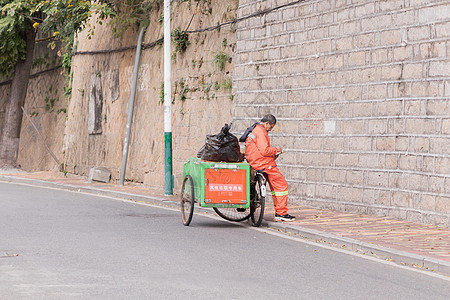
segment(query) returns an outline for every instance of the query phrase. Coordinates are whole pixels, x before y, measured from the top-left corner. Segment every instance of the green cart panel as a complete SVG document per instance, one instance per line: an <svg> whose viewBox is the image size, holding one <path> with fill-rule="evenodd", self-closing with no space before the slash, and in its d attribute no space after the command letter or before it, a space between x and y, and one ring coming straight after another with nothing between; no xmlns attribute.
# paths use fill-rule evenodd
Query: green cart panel
<svg viewBox="0 0 450 300"><path fill-rule="evenodd" d="M198 202L203 207L242 208L250 208L250 166L247 162L237 163L215 162L204 161L198 158L191 158L185 162L183 169L183 178L187 175L193 177L195 197Z"/></svg>

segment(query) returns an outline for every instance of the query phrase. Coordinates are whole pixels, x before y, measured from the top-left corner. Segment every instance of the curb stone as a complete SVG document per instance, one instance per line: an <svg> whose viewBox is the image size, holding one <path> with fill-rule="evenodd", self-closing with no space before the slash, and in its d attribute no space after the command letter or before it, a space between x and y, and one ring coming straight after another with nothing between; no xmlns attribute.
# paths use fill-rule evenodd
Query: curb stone
<svg viewBox="0 0 450 300"><path fill-rule="evenodd" d="M368 255L381 259L394 262L398 264L439 273L443 275L450 276L450 262L424 256L395 249L364 242L354 239L331 234L324 232L292 224L264 220L263 226L270 229L274 229L291 236L294 236L313 241L327 244L331 247L335 247ZM68 191L89 193L96 195L114 197L135 202L145 202L149 204L162 205L168 206L172 208L179 208L178 202L171 201L164 197L160 197L141 195L125 192L109 190L93 187L88 187L54 182L36 179L24 178L0 174L0 182L17 183L23 183L41 187L48 187L57 188Z"/></svg>

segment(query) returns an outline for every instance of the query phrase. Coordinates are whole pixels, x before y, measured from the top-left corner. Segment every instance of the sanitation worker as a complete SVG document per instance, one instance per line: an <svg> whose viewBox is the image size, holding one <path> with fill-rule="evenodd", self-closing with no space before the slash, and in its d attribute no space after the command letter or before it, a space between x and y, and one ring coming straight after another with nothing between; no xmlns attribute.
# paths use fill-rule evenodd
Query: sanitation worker
<svg viewBox="0 0 450 300"><path fill-rule="evenodd" d="M256 123L249 127L240 139L241 142L245 141L245 156L247 161L254 170L261 171L267 174L267 179L272 193L275 212L275 221L284 221L289 222L295 220L295 217L288 214L287 200L288 198L288 185L284 177L279 170L275 161L279 154L283 152L281 146L271 147L268 134L274 127L276 123L276 117L270 114L268 114L263 117L259 123Z"/></svg>

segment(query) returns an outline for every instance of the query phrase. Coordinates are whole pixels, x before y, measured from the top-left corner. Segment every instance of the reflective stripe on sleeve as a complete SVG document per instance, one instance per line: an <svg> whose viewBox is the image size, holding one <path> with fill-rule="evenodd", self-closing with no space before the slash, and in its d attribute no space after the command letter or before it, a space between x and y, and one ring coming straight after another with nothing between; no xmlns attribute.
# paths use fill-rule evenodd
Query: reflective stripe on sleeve
<svg viewBox="0 0 450 300"><path fill-rule="evenodd" d="M254 139L256 139L256 137L253 133L249 133L248 137L250 137Z"/></svg>

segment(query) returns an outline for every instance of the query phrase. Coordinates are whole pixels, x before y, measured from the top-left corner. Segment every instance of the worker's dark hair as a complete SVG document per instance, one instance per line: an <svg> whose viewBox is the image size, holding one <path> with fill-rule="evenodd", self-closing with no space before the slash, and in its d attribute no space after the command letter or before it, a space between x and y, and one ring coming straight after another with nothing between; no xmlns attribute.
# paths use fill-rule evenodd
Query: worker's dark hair
<svg viewBox="0 0 450 300"><path fill-rule="evenodd" d="M272 114L268 114L264 116L261 120L262 123L267 122L272 125L276 124L277 120L276 120L275 116L272 115Z"/></svg>

